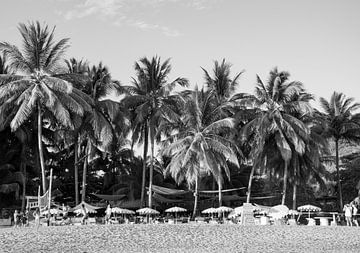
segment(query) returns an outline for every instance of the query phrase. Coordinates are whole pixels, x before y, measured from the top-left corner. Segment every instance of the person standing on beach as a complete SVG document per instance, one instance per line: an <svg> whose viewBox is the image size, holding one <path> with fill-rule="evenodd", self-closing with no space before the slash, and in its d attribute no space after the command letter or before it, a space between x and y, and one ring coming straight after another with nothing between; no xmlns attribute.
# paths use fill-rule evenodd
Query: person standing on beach
<svg viewBox="0 0 360 253"><path fill-rule="evenodd" d="M15 210L14 213L14 226L15 228L18 227L19 223L19 215L18 210Z"/></svg>
<svg viewBox="0 0 360 253"><path fill-rule="evenodd" d="M38 207L33 214L33 215L35 219L35 225L37 231L40 225L40 210Z"/></svg>
<svg viewBox="0 0 360 253"><path fill-rule="evenodd" d="M111 207L109 203L108 205L105 212L105 224L109 224L111 216Z"/></svg>
<svg viewBox="0 0 360 253"><path fill-rule="evenodd" d="M345 213L345 218L347 225L348 226L352 226L352 208L350 204L346 204L343 209L343 210Z"/></svg>
<svg viewBox="0 0 360 253"><path fill-rule="evenodd" d="M87 211L84 204L82 204L81 207L81 212L83 216L82 217L81 224L84 225L86 224L86 219L88 218L87 215L88 217Z"/></svg>
<svg viewBox="0 0 360 253"><path fill-rule="evenodd" d="M358 209L354 202L351 202L352 214L352 220L354 224L358 227L359 225L357 218L357 215Z"/></svg>

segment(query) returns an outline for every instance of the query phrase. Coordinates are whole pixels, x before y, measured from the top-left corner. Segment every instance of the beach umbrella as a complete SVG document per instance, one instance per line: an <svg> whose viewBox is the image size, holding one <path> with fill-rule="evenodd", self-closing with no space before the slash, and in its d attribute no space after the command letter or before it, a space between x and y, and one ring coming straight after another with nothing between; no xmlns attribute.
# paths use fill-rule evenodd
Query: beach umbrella
<svg viewBox="0 0 360 253"><path fill-rule="evenodd" d="M103 208L101 207L97 207L89 204L83 201L81 203L74 207L75 208L70 209L71 212L80 213L81 213L82 206L83 204L87 213L97 213L97 209Z"/></svg>
<svg viewBox="0 0 360 253"><path fill-rule="evenodd" d="M212 214L217 213L217 209L212 207L207 209L206 209L201 212L203 214Z"/></svg>
<svg viewBox="0 0 360 253"><path fill-rule="evenodd" d="M221 207L216 208L217 213L221 213L222 215L222 219L224 215L224 213L229 213L233 211L234 209L229 207L223 206L219 206Z"/></svg>
<svg viewBox="0 0 360 253"><path fill-rule="evenodd" d="M143 208L136 210L136 213L139 213L141 215L147 215L160 214L160 212L154 209L148 208Z"/></svg>
<svg viewBox="0 0 360 253"><path fill-rule="evenodd" d="M117 214L135 214L135 212L131 210L123 208L116 207L112 207L114 208L111 208L111 212Z"/></svg>
<svg viewBox="0 0 360 253"><path fill-rule="evenodd" d="M147 219L148 223L149 221L149 215L153 215L160 214L160 212L154 209L148 208L142 208L137 210L136 209L136 213L139 213L141 215L146 215Z"/></svg>
<svg viewBox="0 0 360 253"><path fill-rule="evenodd" d="M60 210L55 208L51 208L50 211L51 216L52 215L55 214L59 214L60 212ZM48 215L49 211L49 210L44 210L46 211L42 211L41 214L46 215Z"/></svg>
<svg viewBox="0 0 360 253"><path fill-rule="evenodd" d="M175 213L175 223L177 219L177 213L180 212L187 212L187 209L175 206L176 207L169 208L164 211L170 213Z"/></svg>
<svg viewBox="0 0 360 253"><path fill-rule="evenodd" d="M321 210L321 208L319 207L308 204L309 205L304 205L297 208L298 211L303 212L308 212L309 217L310 219L310 212L320 212Z"/></svg>
<svg viewBox="0 0 360 253"><path fill-rule="evenodd" d="M234 208L234 213L237 215L242 215L243 211L243 206L239 206L239 207ZM253 205L252 204L253 209L252 207L252 211L258 210L259 208Z"/></svg>
<svg viewBox="0 0 360 253"><path fill-rule="evenodd" d="M275 219L279 219L284 217L288 215L289 211L289 208L287 206L283 205L276 205L278 206L271 207L268 215L274 218Z"/></svg>

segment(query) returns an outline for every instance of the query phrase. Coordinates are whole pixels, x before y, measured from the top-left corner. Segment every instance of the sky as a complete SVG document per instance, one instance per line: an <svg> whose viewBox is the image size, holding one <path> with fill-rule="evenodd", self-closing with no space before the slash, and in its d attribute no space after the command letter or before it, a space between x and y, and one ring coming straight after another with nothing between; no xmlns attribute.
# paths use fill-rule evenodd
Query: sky
<svg viewBox="0 0 360 253"><path fill-rule="evenodd" d="M307 90L318 98L323 97L329 99L334 90L342 92L360 102L360 0L354 0L236 0L9 0L2 0L0 20L0 40L21 46L21 38L17 28L18 24L37 20L50 26L56 26L55 39L70 38L71 45L66 54L66 58L86 59L92 64L98 64L101 60L110 70L113 77L128 85L134 75L134 63L142 57L160 56L164 60L171 57L172 70L169 81L178 77L187 77L192 86L197 85L201 87L204 83L202 67L211 71L215 60L225 59L232 64L232 75L245 70L239 82L239 92L253 92L257 74L265 81L268 77L269 71L273 68L289 71L291 75L290 79L303 82Z"/></svg>

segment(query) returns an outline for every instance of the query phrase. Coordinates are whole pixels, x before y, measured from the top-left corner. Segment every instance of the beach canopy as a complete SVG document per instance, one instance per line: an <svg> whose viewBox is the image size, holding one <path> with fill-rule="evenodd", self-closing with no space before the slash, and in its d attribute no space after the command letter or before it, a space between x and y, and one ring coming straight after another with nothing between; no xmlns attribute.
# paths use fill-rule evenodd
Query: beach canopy
<svg viewBox="0 0 360 253"><path fill-rule="evenodd" d="M239 206L239 207L234 208L234 214L237 215L241 215L243 211L243 206ZM253 205L251 206L253 206L252 211L258 210L259 208Z"/></svg>
<svg viewBox="0 0 360 253"><path fill-rule="evenodd" d="M172 213L183 212L187 212L187 209L175 206L175 207L170 208L165 210L165 212Z"/></svg>
<svg viewBox="0 0 360 253"><path fill-rule="evenodd" d="M291 209L291 211L290 209L288 214L291 215L297 215L300 213L296 210Z"/></svg>
<svg viewBox="0 0 360 253"><path fill-rule="evenodd" d="M136 213L139 213L141 215L147 215L156 214L160 214L160 212L154 209L148 208L142 208L137 210L136 209Z"/></svg>
<svg viewBox="0 0 360 253"><path fill-rule="evenodd" d="M219 213L223 213L232 212L233 210L234 209L229 207L223 206L219 206L221 207L216 208L216 211Z"/></svg>
<svg viewBox="0 0 360 253"><path fill-rule="evenodd" d="M135 212L131 210L117 207L113 207L112 209L111 207L111 212L117 214L135 214Z"/></svg>
<svg viewBox="0 0 360 253"><path fill-rule="evenodd" d="M321 208L316 206L310 205L304 205L299 207L298 206L297 210L303 212L320 212L321 210Z"/></svg>
<svg viewBox="0 0 360 253"><path fill-rule="evenodd" d="M269 211L268 215L274 218L275 219L279 219L284 217L288 215L289 211L289 208L287 206L283 205L276 205L278 206L271 207Z"/></svg>
<svg viewBox="0 0 360 253"><path fill-rule="evenodd" d="M216 208L211 207L211 208L206 209L201 212L203 214L210 214L217 213L218 212Z"/></svg>
<svg viewBox="0 0 360 253"><path fill-rule="evenodd" d="M82 206L84 204L86 212L89 213L96 213L98 208L99 209L103 207L99 207L91 205L83 201L81 203L74 207L75 208L70 209L70 211L77 213L81 212Z"/></svg>

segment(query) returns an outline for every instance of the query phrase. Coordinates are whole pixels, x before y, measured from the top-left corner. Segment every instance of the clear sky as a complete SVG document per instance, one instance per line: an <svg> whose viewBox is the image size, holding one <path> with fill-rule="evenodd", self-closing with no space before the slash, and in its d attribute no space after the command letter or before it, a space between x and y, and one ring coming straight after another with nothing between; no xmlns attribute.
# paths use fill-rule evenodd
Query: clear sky
<svg viewBox="0 0 360 253"><path fill-rule="evenodd" d="M170 58L173 66L171 78L180 76L188 78L192 85L203 86L203 73L200 66L210 70L214 61L224 58L233 64L232 74L245 69L245 73L240 81L240 92L253 92L256 73L266 80L270 69L276 66L281 70L288 70L291 74L291 79L303 82L308 91L316 95L328 98L334 90L343 92L360 102L360 0L355 0L226 0L1 0L0 39L20 46L21 39L17 27L18 23L38 20L51 26L56 25L56 38L70 37L72 46L67 52L67 57L84 58L94 65L101 61L110 68L113 77L128 85L134 75L133 66L135 61L144 56L151 57L157 54L164 59Z"/></svg>

